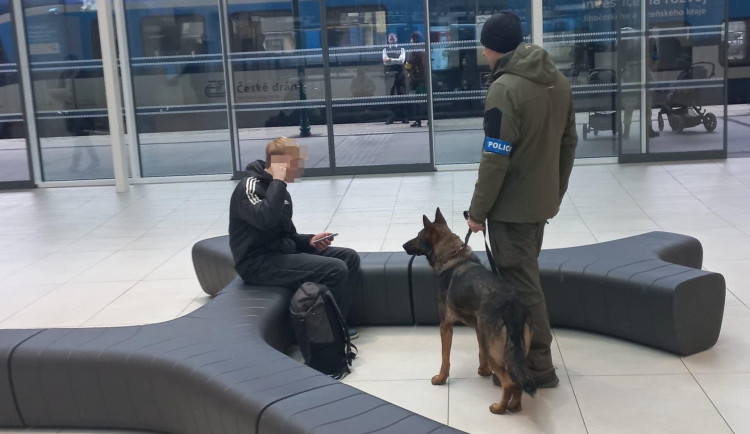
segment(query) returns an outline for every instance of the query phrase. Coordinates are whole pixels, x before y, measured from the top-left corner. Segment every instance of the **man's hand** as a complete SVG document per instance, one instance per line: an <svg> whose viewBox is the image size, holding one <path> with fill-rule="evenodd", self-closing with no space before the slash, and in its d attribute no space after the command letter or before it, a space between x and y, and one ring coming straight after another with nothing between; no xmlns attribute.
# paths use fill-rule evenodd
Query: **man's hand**
<svg viewBox="0 0 750 434"><path fill-rule="evenodd" d="M268 171L274 179L284 181L286 180L287 165L281 164L272 163L270 167L269 166Z"/></svg>
<svg viewBox="0 0 750 434"><path fill-rule="evenodd" d="M332 233L325 232L314 235L310 241L310 246L318 250L323 251L325 250L332 244L333 238L330 238L321 240L320 239L333 234Z"/></svg>
<svg viewBox="0 0 750 434"><path fill-rule="evenodd" d="M485 229L485 228L484 224L481 224L474 221L469 217L467 221L469 227L473 233L477 233L477 232Z"/></svg>

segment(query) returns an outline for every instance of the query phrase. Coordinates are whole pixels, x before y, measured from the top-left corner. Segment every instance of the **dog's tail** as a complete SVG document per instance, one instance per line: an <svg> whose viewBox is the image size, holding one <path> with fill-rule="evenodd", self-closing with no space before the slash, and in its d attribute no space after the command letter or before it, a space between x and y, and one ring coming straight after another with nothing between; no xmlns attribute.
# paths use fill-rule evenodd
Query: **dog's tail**
<svg viewBox="0 0 750 434"><path fill-rule="evenodd" d="M506 325L508 332L506 341L505 356L506 369L513 382L521 386L521 389L533 397L537 389L537 385L529 368L525 352L526 347L525 342L524 326L526 325L525 316L524 314L520 321L509 321Z"/></svg>

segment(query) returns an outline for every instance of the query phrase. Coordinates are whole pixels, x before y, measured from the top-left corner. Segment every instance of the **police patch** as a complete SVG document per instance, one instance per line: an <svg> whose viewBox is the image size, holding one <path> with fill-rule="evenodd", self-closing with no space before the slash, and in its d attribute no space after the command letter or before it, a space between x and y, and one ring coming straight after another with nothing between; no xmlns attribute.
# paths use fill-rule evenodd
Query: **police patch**
<svg viewBox="0 0 750 434"><path fill-rule="evenodd" d="M486 137L484 143L483 150L486 152L509 156L514 146L510 143L502 140L489 137Z"/></svg>

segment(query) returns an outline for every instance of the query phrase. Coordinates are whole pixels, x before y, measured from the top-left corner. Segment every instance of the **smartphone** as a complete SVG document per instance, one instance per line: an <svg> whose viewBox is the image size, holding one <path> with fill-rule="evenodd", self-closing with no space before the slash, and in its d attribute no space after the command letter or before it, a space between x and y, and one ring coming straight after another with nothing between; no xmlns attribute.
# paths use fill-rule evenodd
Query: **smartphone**
<svg viewBox="0 0 750 434"><path fill-rule="evenodd" d="M333 234L328 235L319 239L315 241L316 243L325 240L332 239L340 234L337 233L333 233Z"/></svg>

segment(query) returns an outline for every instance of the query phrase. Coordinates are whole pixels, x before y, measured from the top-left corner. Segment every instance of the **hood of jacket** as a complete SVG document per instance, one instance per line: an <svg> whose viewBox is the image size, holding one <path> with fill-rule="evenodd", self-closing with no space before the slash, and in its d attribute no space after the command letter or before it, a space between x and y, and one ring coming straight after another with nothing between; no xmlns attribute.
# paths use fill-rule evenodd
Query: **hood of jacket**
<svg viewBox="0 0 750 434"><path fill-rule="evenodd" d="M557 69L553 62L550 60L548 52L541 47L528 43L521 43L516 49L503 56L496 64L492 74L492 82L505 73L523 77L532 81L543 84L549 84L555 80Z"/></svg>
<svg viewBox="0 0 750 434"><path fill-rule="evenodd" d="M270 181L274 178L266 171L266 163L262 160L257 160L248 164L245 169L245 176L253 177L258 179Z"/></svg>

